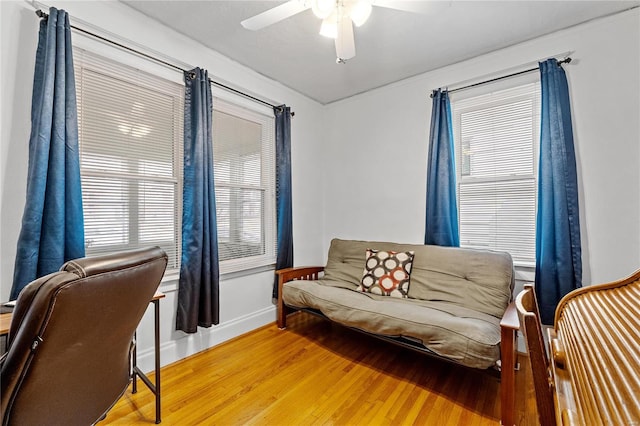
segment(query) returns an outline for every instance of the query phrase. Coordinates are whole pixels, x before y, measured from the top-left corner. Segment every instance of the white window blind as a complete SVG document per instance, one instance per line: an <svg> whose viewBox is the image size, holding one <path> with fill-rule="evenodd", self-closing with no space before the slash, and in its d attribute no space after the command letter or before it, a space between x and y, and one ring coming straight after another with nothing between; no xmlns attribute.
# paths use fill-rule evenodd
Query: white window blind
<svg viewBox="0 0 640 426"><path fill-rule="evenodd" d="M267 116L216 98L214 102L213 122L214 176L215 181L219 255L221 266L221 272L231 272L274 263L276 246L275 215L275 133L273 116Z"/></svg>
<svg viewBox="0 0 640 426"><path fill-rule="evenodd" d="M180 85L79 49L74 49L77 93L81 169L85 230L85 244L88 255L111 252L131 248L160 245L169 255L169 269L180 267L181 231L183 107L184 88Z"/></svg>
<svg viewBox="0 0 640 426"><path fill-rule="evenodd" d="M538 81L463 99L452 98L458 191L460 230L460 243L463 247L491 249L509 252L516 263L523 265L535 265L535 233L537 182L537 153L539 142L540 110L540 91Z"/></svg>

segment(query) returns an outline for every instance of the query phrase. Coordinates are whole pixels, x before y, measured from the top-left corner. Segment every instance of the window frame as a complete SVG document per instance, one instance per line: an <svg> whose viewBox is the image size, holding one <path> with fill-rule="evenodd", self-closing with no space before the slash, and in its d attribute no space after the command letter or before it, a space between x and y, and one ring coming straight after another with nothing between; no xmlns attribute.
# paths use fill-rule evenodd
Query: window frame
<svg viewBox="0 0 640 426"><path fill-rule="evenodd" d="M272 160L267 168L263 167L262 175L270 171L272 184L266 191L264 206L263 223L265 235L264 240L266 254L249 258L232 259L220 262L220 274L243 274L252 273L252 270L271 269L275 266L277 252L276 209L275 193L276 189L275 164L275 117L272 109L218 87L212 85L213 104L214 110L222 105L230 110L232 114L254 120L259 117L266 122L270 122L270 126L262 126L262 156L266 150L264 133L272 130ZM164 79L184 86L182 74L128 52L106 45L89 37L80 35L74 39L74 49L81 49L91 55L98 56L117 65L122 65L134 68L158 78ZM177 208L177 233L178 243L177 268L168 268L165 273L165 280L174 280L178 278L180 269L182 245L181 240L183 205L183 166L184 160L183 151L184 147L175 141L174 151L177 157L173 167L177 169L177 180L175 197ZM114 246L113 252L127 248L127 245Z"/></svg>
<svg viewBox="0 0 640 426"><path fill-rule="evenodd" d="M521 268L535 268L535 232L538 197L538 169L539 157L541 92L539 87L540 81L539 74L534 72L470 89L457 94L453 92L450 96L452 109L452 123L454 138L455 161L456 171L456 194L459 211L461 206L461 185L476 184L496 182L522 182L533 179L533 196L534 200L533 227L533 257L528 260L514 259L514 265ZM462 171L462 148L460 115L471 108L467 108L456 106L456 102L464 102L484 95L488 95L507 90L514 90L537 83L538 87L534 91L537 95L533 107L537 107L537 112L534 111L533 120L538 120L532 123L532 166L530 174L490 177L479 177L463 176ZM492 100L482 106L488 108L500 104L496 101ZM461 238L460 247L480 248L474 245L465 245ZM461 233L463 227L461 215L458 215L459 227ZM505 251L504 249L491 247L483 247L483 249L500 250Z"/></svg>
<svg viewBox="0 0 640 426"><path fill-rule="evenodd" d="M154 71L156 67L142 67L132 58L125 55L119 55L111 49L96 54L95 49L86 48L81 44L73 46L76 59L75 68L85 70L91 73L100 74L112 79L121 81L125 84L132 85L173 98L172 113L184 113L184 85L168 79ZM132 171L129 159L126 166L129 171L93 170L84 168L82 164L84 145L82 133L81 111L79 109L79 146L81 165L81 178L84 182L86 177L108 180L127 182L139 181L171 184L174 188L174 237L166 246L175 246L175 264L168 266L166 274L179 274L182 247L180 235L182 226L183 158L183 117L174 118L174 122L179 125L173 127L171 148L173 165L170 176L139 175ZM88 255L106 254L148 245L162 245L161 241L152 241L147 244L140 244L138 232L143 218L138 213L141 208L140 198L135 196L139 189L128 189L123 192L123 199L127 200L128 209L126 223L122 226L126 226L129 243L111 244L105 249L91 249L87 245L87 239L85 234L85 245ZM123 77L120 70L129 68L136 73L148 74L154 81L162 80L180 87L180 93L133 78ZM83 76L76 73L76 86L80 93L84 84ZM82 94L78 93L78 107L81 108ZM135 160L138 165L144 158L136 156ZM105 68L99 66L101 62L105 63ZM106 68L111 65L115 70ZM137 220L130 220L135 215Z"/></svg>
<svg viewBox="0 0 640 426"><path fill-rule="evenodd" d="M241 101L236 97L225 96L217 89L213 96L213 113L219 112L257 123L261 125L261 182L259 186L214 182L215 188L228 188L259 189L264 191L263 203L262 233L265 253L255 256L250 256L220 261L220 274L226 274L240 272L262 267L275 265L277 251L275 183L275 117L272 110L268 110ZM213 130L212 135L215 153L215 139ZM215 154L214 155L214 175L215 173ZM218 244L220 244L220 238L218 234ZM269 141L273 146L268 146Z"/></svg>

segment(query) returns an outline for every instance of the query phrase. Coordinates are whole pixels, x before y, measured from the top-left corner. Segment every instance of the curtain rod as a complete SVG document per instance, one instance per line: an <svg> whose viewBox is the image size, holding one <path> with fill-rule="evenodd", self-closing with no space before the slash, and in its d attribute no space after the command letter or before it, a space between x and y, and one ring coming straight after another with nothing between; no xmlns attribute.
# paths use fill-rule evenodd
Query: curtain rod
<svg viewBox="0 0 640 426"><path fill-rule="evenodd" d="M517 72L506 75L471 84L458 88L453 89L448 91L448 93L452 93L458 91L463 90L482 85L494 82L513 77L520 75L525 74L539 70L539 67L533 68ZM558 62L558 67L565 63L570 63L572 60L571 56L564 59ZM435 90L429 95L433 98Z"/></svg>
<svg viewBox="0 0 640 426"><path fill-rule="evenodd" d="M70 24L70 28L100 40L136 54L184 73L189 73L189 75L192 79L195 74L179 66L156 57L140 51L115 41L89 31ZM209 83L254 101L273 108L282 111L281 107L268 102L241 91L209 78ZM37 16L43 19L48 18L48 14L40 9L35 10ZM291 112L292 118L295 114L295 112Z"/></svg>

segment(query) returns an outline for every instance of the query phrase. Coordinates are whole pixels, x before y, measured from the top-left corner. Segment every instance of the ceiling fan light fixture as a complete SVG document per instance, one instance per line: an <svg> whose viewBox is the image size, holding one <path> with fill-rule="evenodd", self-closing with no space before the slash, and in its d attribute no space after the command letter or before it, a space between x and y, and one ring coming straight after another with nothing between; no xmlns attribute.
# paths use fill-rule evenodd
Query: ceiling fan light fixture
<svg viewBox="0 0 640 426"><path fill-rule="evenodd" d="M372 3L368 0L361 0L356 3L352 7L350 15L351 19L356 26L359 27L365 23L368 19L371 13L372 9Z"/></svg>
<svg viewBox="0 0 640 426"><path fill-rule="evenodd" d="M337 17L335 13L332 13L329 17L324 19L322 22L320 32L319 32L322 36L334 39L336 39L338 30L337 27Z"/></svg>
<svg viewBox="0 0 640 426"><path fill-rule="evenodd" d="M334 10L336 5L335 0L312 0L311 4L312 10L316 17L324 20L330 16Z"/></svg>

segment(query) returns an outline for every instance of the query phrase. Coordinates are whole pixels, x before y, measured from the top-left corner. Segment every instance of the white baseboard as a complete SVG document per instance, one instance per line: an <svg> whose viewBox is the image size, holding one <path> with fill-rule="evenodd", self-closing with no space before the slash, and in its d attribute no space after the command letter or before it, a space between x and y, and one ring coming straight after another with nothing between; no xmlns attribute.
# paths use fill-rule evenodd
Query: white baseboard
<svg viewBox="0 0 640 426"><path fill-rule="evenodd" d="M209 328L200 328L197 334L186 334L178 331L172 334L181 338L167 342L162 343L160 347L160 358L161 366L167 365L246 333L263 326L276 321L276 309L275 305ZM140 369L145 372L155 371L155 358L154 347L138 351L137 362Z"/></svg>

